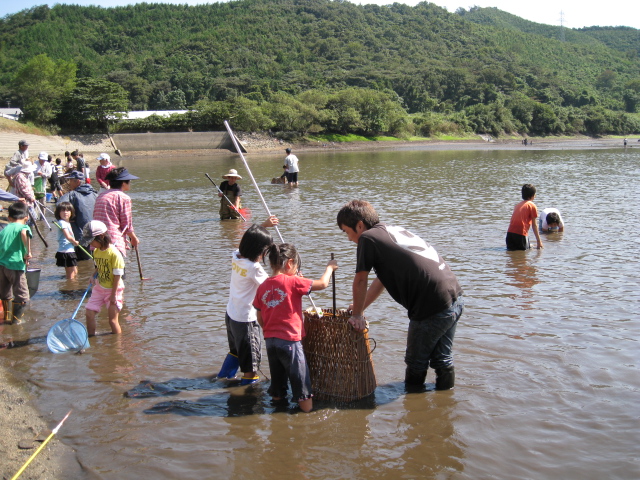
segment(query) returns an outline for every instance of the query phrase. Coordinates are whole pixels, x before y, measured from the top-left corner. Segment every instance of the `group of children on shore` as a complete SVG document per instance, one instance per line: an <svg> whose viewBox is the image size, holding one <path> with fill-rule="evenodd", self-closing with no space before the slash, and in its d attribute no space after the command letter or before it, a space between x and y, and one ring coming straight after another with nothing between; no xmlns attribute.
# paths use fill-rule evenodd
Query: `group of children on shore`
<svg viewBox="0 0 640 480"><path fill-rule="evenodd" d="M121 333L119 322L119 312L122 308L124 285L122 279L125 264L122 255L112 244L106 225L102 221L92 220L84 226L82 239L76 240L70 222L75 216L74 206L68 202L58 202L54 213L58 227L58 247L55 257L57 266L65 268L66 279L75 279L77 275L77 258L74 247L81 244L93 248L93 259L95 266L95 271L91 281L93 291L86 307L86 322L89 336L95 335L96 327L95 317L100 311L103 305L107 307L109 322L113 334ZM18 324L22 322L26 306L30 299L26 275L26 269L31 256L30 242L32 235L29 225L28 204L18 201L8 207L8 225L0 231L0 295L4 312L4 324Z"/></svg>

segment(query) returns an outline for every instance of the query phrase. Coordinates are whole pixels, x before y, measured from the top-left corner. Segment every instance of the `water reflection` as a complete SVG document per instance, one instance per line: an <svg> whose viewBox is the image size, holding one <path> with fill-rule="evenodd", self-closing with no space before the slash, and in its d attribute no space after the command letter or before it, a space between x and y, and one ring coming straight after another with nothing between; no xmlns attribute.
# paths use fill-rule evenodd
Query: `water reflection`
<svg viewBox="0 0 640 480"><path fill-rule="evenodd" d="M540 254L538 250L534 251L506 251L507 259L504 271L510 280L506 284L517 288L517 292L510 295L512 299L518 299L518 305L525 309L531 309L535 307L535 292L534 288L540 281L538 277L536 263L540 258Z"/></svg>

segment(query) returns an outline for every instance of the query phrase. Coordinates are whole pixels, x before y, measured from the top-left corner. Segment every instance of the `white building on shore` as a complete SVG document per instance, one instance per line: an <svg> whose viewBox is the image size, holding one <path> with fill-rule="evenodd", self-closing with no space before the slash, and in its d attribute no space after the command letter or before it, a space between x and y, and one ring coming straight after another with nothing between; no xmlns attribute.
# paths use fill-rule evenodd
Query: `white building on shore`
<svg viewBox="0 0 640 480"><path fill-rule="evenodd" d="M0 108L0 118L4 118L17 121L18 120L19 120L23 113L21 109L17 108L13 107L15 108Z"/></svg>

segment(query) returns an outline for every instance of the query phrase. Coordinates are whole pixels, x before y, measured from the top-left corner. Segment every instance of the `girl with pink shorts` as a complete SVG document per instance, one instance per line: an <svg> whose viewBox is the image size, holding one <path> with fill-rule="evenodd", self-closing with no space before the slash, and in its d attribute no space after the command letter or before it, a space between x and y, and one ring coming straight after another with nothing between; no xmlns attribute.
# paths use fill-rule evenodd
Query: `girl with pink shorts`
<svg viewBox="0 0 640 480"><path fill-rule="evenodd" d="M91 281L93 285L92 293L86 307L86 323L89 336L94 336L96 331L96 314L100 312L103 305L107 305L109 323L113 334L121 334L121 329L119 322L119 313L123 305L124 284L121 278L124 273L125 264L121 253L113 246L105 224L100 221L94 220L84 225L82 243L94 248L93 254L96 271Z"/></svg>

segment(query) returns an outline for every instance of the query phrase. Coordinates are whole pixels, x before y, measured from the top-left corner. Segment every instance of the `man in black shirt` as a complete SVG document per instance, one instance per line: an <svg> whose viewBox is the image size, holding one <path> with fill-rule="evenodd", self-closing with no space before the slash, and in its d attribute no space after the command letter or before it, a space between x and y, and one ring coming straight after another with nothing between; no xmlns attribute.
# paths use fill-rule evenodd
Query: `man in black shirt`
<svg viewBox="0 0 640 480"><path fill-rule="evenodd" d="M433 247L404 228L381 224L373 206L366 201L354 200L342 207L337 217L338 227L347 234L349 240L357 244L357 259L356 272L353 283L353 300L352 315L349 321L356 330L365 330L364 310L386 289L394 300L406 308L410 319L405 360L406 366L405 382L408 387L422 386L425 382L428 366L436 371L436 390L445 390L453 388L455 379L452 352L452 346L457 324L464 307L461 288L455 276ZM368 287L368 275L373 268L377 278Z"/></svg>

